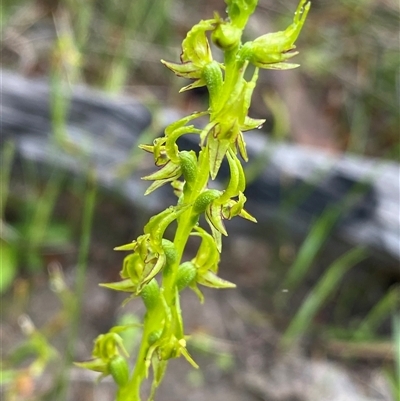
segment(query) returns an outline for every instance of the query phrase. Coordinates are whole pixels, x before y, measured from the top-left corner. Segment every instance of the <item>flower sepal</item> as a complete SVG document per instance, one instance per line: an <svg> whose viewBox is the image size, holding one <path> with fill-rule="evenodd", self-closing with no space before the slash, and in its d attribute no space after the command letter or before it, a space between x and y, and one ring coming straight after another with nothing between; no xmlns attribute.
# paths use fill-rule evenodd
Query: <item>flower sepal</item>
<svg viewBox="0 0 400 401"><path fill-rule="evenodd" d="M292 64L285 62L299 53L295 50L296 46L294 44L298 37L305 22L308 13L310 9L311 3L307 0L300 0L292 24L286 30L263 35L252 41L244 44L240 51L240 58L248 60L257 67L267 69L277 69L282 70L295 68L299 66L298 64Z"/></svg>
<svg viewBox="0 0 400 401"><path fill-rule="evenodd" d="M236 284L233 283L223 279L219 277L214 273L212 271L208 271L206 272L198 275L196 279L197 283L207 287L219 289L221 289L236 288Z"/></svg>

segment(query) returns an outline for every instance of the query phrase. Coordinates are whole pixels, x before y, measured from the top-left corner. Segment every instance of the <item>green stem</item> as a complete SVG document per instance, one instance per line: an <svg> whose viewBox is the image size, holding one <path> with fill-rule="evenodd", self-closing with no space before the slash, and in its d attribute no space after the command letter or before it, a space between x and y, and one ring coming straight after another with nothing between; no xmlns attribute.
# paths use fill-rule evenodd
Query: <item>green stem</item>
<svg viewBox="0 0 400 401"><path fill-rule="evenodd" d="M180 316L179 300L176 299L177 294L175 282L177 271L182 259L184 250L190 234L195 224L192 219L192 207L189 207L180 217L177 222L177 230L174 238L174 242L177 254L177 259L175 264L171 266L169 274L163 276L162 285L164 291L166 303L171 310L172 316ZM149 319L145 319L141 343L133 374L128 384L118 390L116 401L141 401L140 390L141 384L145 377L144 373L146 370L145 361L149 346L147 342L147 338L153 329L153 322ZM209 177L209 168L208 153L204 148L199 153L198 172L198 179L190 192L185 195L184 204L192 204L207 184ZM173 330L177 329L183 332L183 327L175 327L182 324L175 320Z"/></svg>
<svg viewBox="0 0 400 401"><path fill-rule="evenodd" d="M236 60L237 48L227 51L226 51L224 55L225 74L224 83L221 91L219 104L220 108L225 104L233 90L234 87L237 81L238 70L239 70L236 66L237 61Z"/></svg>
<svg viewBox="0 0 400 401"><path fill-rule="evenodd" d="M177 259L175 264L171 268L171 273L163 277L163 286L166 291L165 296L168 304L170 307L175 296L175 282L177 271L182 259L183 253L190 234L195 224L192 219L192 205L181 215L177 221L177 228L174 239L174 243L177 254ZM205 148L200 151L198 162L198 178L190 193L186 194L184 201L184 204L193 204L196 199L207 184L209 179L209 163L207 150Z"/></svg>
<svg viewBox="0 0 400 401"><path fill-rule="evenodd" d="M146 370L145 363L146 355L148 350L148 346L147 339L151 331L152 326L149 320L145 319L144 324L144 328L141 341L137 359L135 365L134 371L131 379L126 386L119 389L117 393L116 401L141 401L140 390L141 384L145 377L144 373Z"/></svg>

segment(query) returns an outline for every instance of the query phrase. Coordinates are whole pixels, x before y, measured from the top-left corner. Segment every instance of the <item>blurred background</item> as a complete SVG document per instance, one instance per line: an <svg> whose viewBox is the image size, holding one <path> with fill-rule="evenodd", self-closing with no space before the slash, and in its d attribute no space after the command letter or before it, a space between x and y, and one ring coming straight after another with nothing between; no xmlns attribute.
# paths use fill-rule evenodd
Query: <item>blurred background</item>
<svg viewBox="0 0 400 401"><path fill-rule="evenodd" d="M143 142L150 142L174 116L207 108L207 93L202 89L178 94L184 84L160 63L160 59L177 62L186 33L198 20L212 18L214 12L225 15L224 1L154 0L3 0L1 16L1 63L4 92L2 119L5 126L14 118L19 132L3 131L1 141L1 269L2 318L0 332L2 347L2 391L7 400L112 400L113 384L106 379L96 387L95 376L71 367L71 361L90 358L92 340L117 322L138 322L144 310L135 301L120 309L121 297L98 287L98 283L117 279L122 257L111 249L138 236L151 213L162 205L161 199L140 200L144 187L135 182L132 190L124 180L151 166L134 147L121 159L118 149L118 124L109 130L117 139L106 142L103 171L92 168L103 160L97 153L95 163L84 155L74 169L57 166L57 157L25 156L29 141L18 138L40 138L41 121L69 156L80 153L86 142L75 135L94 127L84 115L96 103L98 115L111 120L118 118ZM263 220L255 236L235 225L221 260L223 276L237 283L238 292L206 292L206 304L200 307L193 295L184 294L188 333L194 333L189 346L201 366L200 372L188 370L184 361L173 362L158 400L353 400L400 400L400 374L399 259L382 251L379 256L369 255L360 235L352 242L332 230L339 218L333 201L327 202L331 207L312 212L297 236L291 232L295 222ZM315 0L296 46L300 53L293 61L302 67L288 71L262 71L249 115L267 120L260 133L278 156L258 157L247 171L249 181L254 181L257 207L266 209L255 176L267 170L269 163L291 165L298 151L306 165L322 158L322 165L349 157L356 167L382 165L390 172L382 182L392 212L400 214L398 189L400 152L399 126L399 3L394 0ZM298 2L291 0L261 0L245 32L244 41L265 33L285 29L291 22ZM303 202L308 185L291 187L278 199L280 213ZM140 334L132 329L126 339L134 350ZM115 176L108 171L110 166L117 170L117 185L103 185ZM375 200L366 195L359 206L366 210ZM306 180L318 188L316 168ZM63 132L68 131L69 141L63 141ZM72 125L69 116L77 113ZM399 217L388 214L396 222Z"/></svg>
<svg viewBox="0 0 400 401"><path fill-rule="evenodd" d="M363 154L394 158L398 155L398 99L399 95L398 70L399 66L398 49L398 3L394 0L357 1L347 0L335 2L315 0L307 25L296 44L302 53L296 60L303 68L289 73L263 73L254 106L256 114L269 117L269 134L273 123L272 109L289 113L283 119L287 125L276 134L297 142L322 146L335 151L351 151ZM176 60L180 52L180 43L185 34L197 20L210 18L215 10L224 15L224 2L206 1L197 2L181 1L74 1L20 1L4 1L2 16L2 66L31 77L48 76L57 72L71 83L85 83L110 92L135 93L144 102L156 101L188 108L188 98L192 94L176 95L181 83L162 66L160 59ZM245 38L250 39L269 31L284 29L291 22L295 1L276 2L263 0L251 20ZM265 102L273 103L274 107L266 107Z"/></svg>

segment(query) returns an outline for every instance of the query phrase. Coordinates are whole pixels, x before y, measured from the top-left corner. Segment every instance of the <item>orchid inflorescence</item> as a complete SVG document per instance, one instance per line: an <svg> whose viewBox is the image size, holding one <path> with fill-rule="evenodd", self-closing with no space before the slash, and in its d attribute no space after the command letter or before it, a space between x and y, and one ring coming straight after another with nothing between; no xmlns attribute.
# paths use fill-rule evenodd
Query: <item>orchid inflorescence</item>
<svg viewBox="0 0 400 401"><path fill-rule="evenodd" d="M203 296L198 285L216 288L232 288L236 285L217 276L223 236L228 235L223 221L238 216L256 222L255 218L244 209L246 180L240 159L248 160L243 132L260 127L265 120L249 118L248 112L260 69L291 69L299 65L286 62L297 53L294 45L311 6L307 0L301 0L291 25L284 31L266 34L243 44L241 40L242 32L257 4L257 0L226 0L228 19L223 19L216 13L213 19L199 21L188 33L182 44L181 63L161 62L178 76L190 79L192 83L182 88L181 92L206 85L209 95L209 110L191 114L169 125L163 137L155 139L152 145L139 145L142 149L152 154L158 170L142 179L152 181L145 194L149 194L166 183L171 183L178 200L177 204L150 218L142 235L132 242L114 249L131 252L125 257L120 275L121 281L105 284L101 286L131 294L127 300L141 296L146 308L141 345L133 372L129 373L128 356L119 333L129 327L115 326L109 333L100 335L96 340L91 360L78 365L113 377L118 387L116 399L120 401L141 401L141 384L148 376L150 366L153 370L153 383L149 400L153 400L155 392L163 377L169 359L183 355L192 366L198 367L187 350L180 305L180 292L187 287L193 290L203 303ZM231 175L225 190L209 189L209 181L217 177L222 162L226 157ZM177 143L178 138L186 134L199 134L199 151L180 151ZM189 236L200 238L200 244L196 256L187 262L182 259ZM208 37L224 54L224 62L220 63L213 58ZM192 125L192 121L206 115L210 121L202 129ZM164 238L166 229L176 221L175 235L172 241ZM199 219L203 214L210 228L210 232L199 226ZM249 66L254 66L251 80L246 80L245 73Z"/></svg>

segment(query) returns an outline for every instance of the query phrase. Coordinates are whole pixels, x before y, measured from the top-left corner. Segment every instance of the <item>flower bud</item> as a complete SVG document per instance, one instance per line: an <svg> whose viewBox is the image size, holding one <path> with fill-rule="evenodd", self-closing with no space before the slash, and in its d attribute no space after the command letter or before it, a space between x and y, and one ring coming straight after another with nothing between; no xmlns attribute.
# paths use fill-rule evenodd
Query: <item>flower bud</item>
<svg viewBox="0 0 400 401"><path fill-rule="evenodd" d="M214 109L216 100L220 94L223 82L223 78L221 68L218 62L212 61L205 65L202 71L202 78L205 82L210 96L210 103L211 109Z"/></svg>
<svg viewBox="0 0 400 401"><path fill-rule="evenodd" d="M203 214L209 204L214 200L220 196L221 196L222 192L217 190L210 189L203 192L198 196L193 206L193 212L196 214Z"/></svg>
<svg viewBox="0 0 400 401"><path fill-rule="evenodd" d="M229 23L221 22L213 32L211 36L213 43L221 49L227 51L225 50L230 50L235 48L235 47L239 46L242 32L242 30L236 27Z"/></svg>
<svg viewBox="0 0 400 401"><path fill-rule="evenodd" d="M166 268L172 265L176 262L177 258L177 253L175 245L172 241L163 238L162 241L162 247L164 251L166 258Z"/></svg>
<svg viewBox="0 0 400 401"><path fill-rule="evenodd" d="M187 186L191 187L196 181L197 175L197 160L196 155L194 151L181 151L179 154L180 164L181 170Z"/></svg>
<svg viewBox="0 0 400 401"><path fill-rule="evenodd" d="M125 386L128 382L129 378L129 368L127 360L121 355L117 355L110 360L108 364L108 368L110 373L117 385L121 387Z"/></svg>
<svg viewBox="0 0 400 401"><path fill-rule="evenodd" d="M185 262L179 266L177 273L176 281L176 285L179 291L183 290L186 287L192 283L196 276L197 272L196 266L191 262L189 261Z"/></svg>
<svg viewBox="0 0 400 401"><path fill-rule="evenodd" d="M160 293L159 285L155 279L152 279L148 284L144 286L140 294L147 309L147 310L151 310L154 309L158 302L159 301Z"/></svg>

